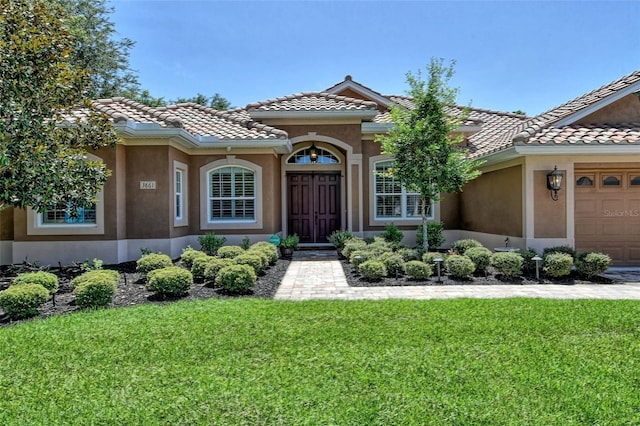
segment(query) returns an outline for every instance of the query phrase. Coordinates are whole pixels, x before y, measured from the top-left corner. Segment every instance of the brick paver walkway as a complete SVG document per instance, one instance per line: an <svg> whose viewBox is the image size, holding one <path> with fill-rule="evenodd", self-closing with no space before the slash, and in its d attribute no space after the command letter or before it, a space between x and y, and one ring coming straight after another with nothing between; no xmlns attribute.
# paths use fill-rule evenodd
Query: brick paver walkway
<svg viewBox="0 0 640 426"><path fill-rule="evenodd" d="M630 272L622 275L627 279L633 279L637 281L619 284L569 285L501 285L497 286L475 285L427 286L383 287L349 287L344 272L335 252L326 252L298 252L291 263L276 294L274 299L287 300L334 299L357 300L372 300L396 298L411 299L439 299L467 297L472 298L498 298L521 297L567 299L629 299L640 300L640 276L636 273Z"/></svg>

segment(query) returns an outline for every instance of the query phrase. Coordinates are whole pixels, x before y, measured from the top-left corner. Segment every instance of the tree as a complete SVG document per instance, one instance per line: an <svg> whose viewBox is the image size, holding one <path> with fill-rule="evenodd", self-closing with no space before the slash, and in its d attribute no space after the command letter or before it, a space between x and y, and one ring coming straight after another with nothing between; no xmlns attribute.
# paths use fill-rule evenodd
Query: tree
<svg viewBox="0 0 640 426"><path fill-rule="evenodd" d="M64 25L67 16L60 6L44 0L0 0L0 208L11 206L22 208L28 205L40 212L59 205L66 205L73 216L78 207L85 207L94 202L97 191L104 185L109 174L103 162L87 160L87 150L116 145L117 135L105 116L95 112L86 97L92 88L89 72L78 67L72 60L75 40ZM83 119L71 119L71 111L77 111L82 104Z"/></svg>
<svg viewBox="0 0 640 426"><path fill-rule="evenodd" d="M229 101L223 97L219 93L215 93L212 97L208 97L203 94L199 93L195 96L190 98L179 98L170 102L173 103L193 103L205 106L208 106L217 110L227 110L231 108Z"/></svg>
<svg viewBox="0 0 640 426"><path fill-rule="evenodd" d="M90 99L107 98L122 96L126 90L138 90L138 83L136 73L130 69L129 60L129 52L135 43L128 38L116 39L116 32L114 23L110 21L109 16L115 9L106 7L105 0L56 0L66 12L67 21L66 25L74 38L71 53L69 57L70 62L79 68L90 72L90 84L85 95Z"/></svg>
<svg viewBox="0 0 640 426"><path fill-rule="evenodd" d="M422 223L424 231L423 248L428 251L427 224L431 201L439 202L443 193L461 191L465 183L481 175L477 168L482 162L469 159L464 149L459 146L463 139L463 135L454 133L466 118L467 114L464 110L459 114L446 114L447 110L460 111L455 102L458 90L447 87L448 83L453 74L454 61L444 67L442 59L432 59L427 69L428 81L423 81L420 71L416 76L410 72L406 75L410 89L408 93L412 98L416 108L408 109L396 104L392 107L391 113L394 126L387 134L378 136L376 140L382 144L383 153L392 155L395 159L394 167L387 172L402 185L420 194Z"/></svg>
<svg viewBox="0 0 640 426"><path fill-rule="evenodd" d="M153 107L157 107L166 106L167 102L165 101L164 97L157 98L151 95L150 91L147 89L141 90L131 89L123 92L121 96L126 98L148 106Z"/></svg>

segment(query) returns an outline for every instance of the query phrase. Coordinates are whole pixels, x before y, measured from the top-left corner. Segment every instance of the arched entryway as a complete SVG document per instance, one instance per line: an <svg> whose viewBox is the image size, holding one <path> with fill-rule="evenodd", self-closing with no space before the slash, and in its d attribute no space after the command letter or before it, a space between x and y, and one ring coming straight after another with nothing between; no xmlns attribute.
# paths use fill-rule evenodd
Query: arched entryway
<svg viewBox="0 0 640 426"><path fill-rule="evenodd" d="M298 234L301 243L314 244L320 244L329 243L327 238L333 231L343 229L344 213L344 154L334 147L326 143L317 141L301 142L294 146L293 153L283 159L286 182L285 188L286 194L285 218L286 222L286 234Z"/></svg>

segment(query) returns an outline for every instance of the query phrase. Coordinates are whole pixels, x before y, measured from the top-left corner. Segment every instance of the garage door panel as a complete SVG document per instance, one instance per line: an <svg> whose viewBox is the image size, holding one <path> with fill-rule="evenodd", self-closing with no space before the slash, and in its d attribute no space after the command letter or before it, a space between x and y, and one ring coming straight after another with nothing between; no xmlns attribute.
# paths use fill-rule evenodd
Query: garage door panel
<svg viewBox="0 0 640 426"><path fill-rule="evenodd" d="M575 235L576 248L579 252L590 251L598 251L608 254L612 259L614 264L631 264L640 265L640 188L627 185L630 180L630 176L640 175L640 171L629 166L625 169L619 167L615 170L604 168L596 170L576 169L576 176L586 175L594 176L594 182L602 182L603 177L616 175L621 177L622 185L616 187L597 185L588 189L577 186L574 193Z"/></svg>

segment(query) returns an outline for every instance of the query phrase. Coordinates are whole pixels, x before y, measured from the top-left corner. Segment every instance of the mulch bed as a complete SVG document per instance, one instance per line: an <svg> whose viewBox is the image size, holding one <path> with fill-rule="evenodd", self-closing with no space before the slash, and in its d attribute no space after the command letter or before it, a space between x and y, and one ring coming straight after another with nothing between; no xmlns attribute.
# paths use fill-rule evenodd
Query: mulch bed
<svg viewBox="0 0 640 426"><path fill-rule="evenodd" d="M273 298L289 265L290 261L285 259L279 259L276 264L267 268L264 273L258 277L258 281L250 291L242 295L232 295L227 293L221 288L208 285L201 281L197 282L187 295L179 298L161 298L147 289L143 275L135 271L136 263L131 262L110 266L105 266L105 269L114 269L120 271L120 280L118 284L118 289L109 307L114 308L133 306L148 303L162 304L169 303L179 300L194 300L199 299L240 297ZM35 318L42 318L69 313L80 309L75 303L69 284L72 279L81 273L80 268L52 268L48 271L56 274L59 278L60 286L55 298L47 302L40 310L40 314ZM28 271L15 267L0 267L0 291L6 289L17 273ZM0 327L18 322L7 315L0 309Z"/></svg>
<svg viewBox="0 0 640 426"><path fill-rule="evenodd" d="M458 285L533 285L556 284L570 285L583 284L611 284L616 282L614 280L604 277L595 277L591 280L587 280L580 276L574 271L568 277L561 279L550 279L542 276L540 281L536 280L535 276L529 277L508 278L493 274L483 275L477 274L466 280L458 280L452 279L446 274L442 273L440 283L436 274L428 279L424 280L417 280L411 279L405 276L391 276L385 277L378 281L368 281L359 274L356 267L345 259L341 258L342 266L349 286L356 287L399 286L435 286Z"/></svg>

